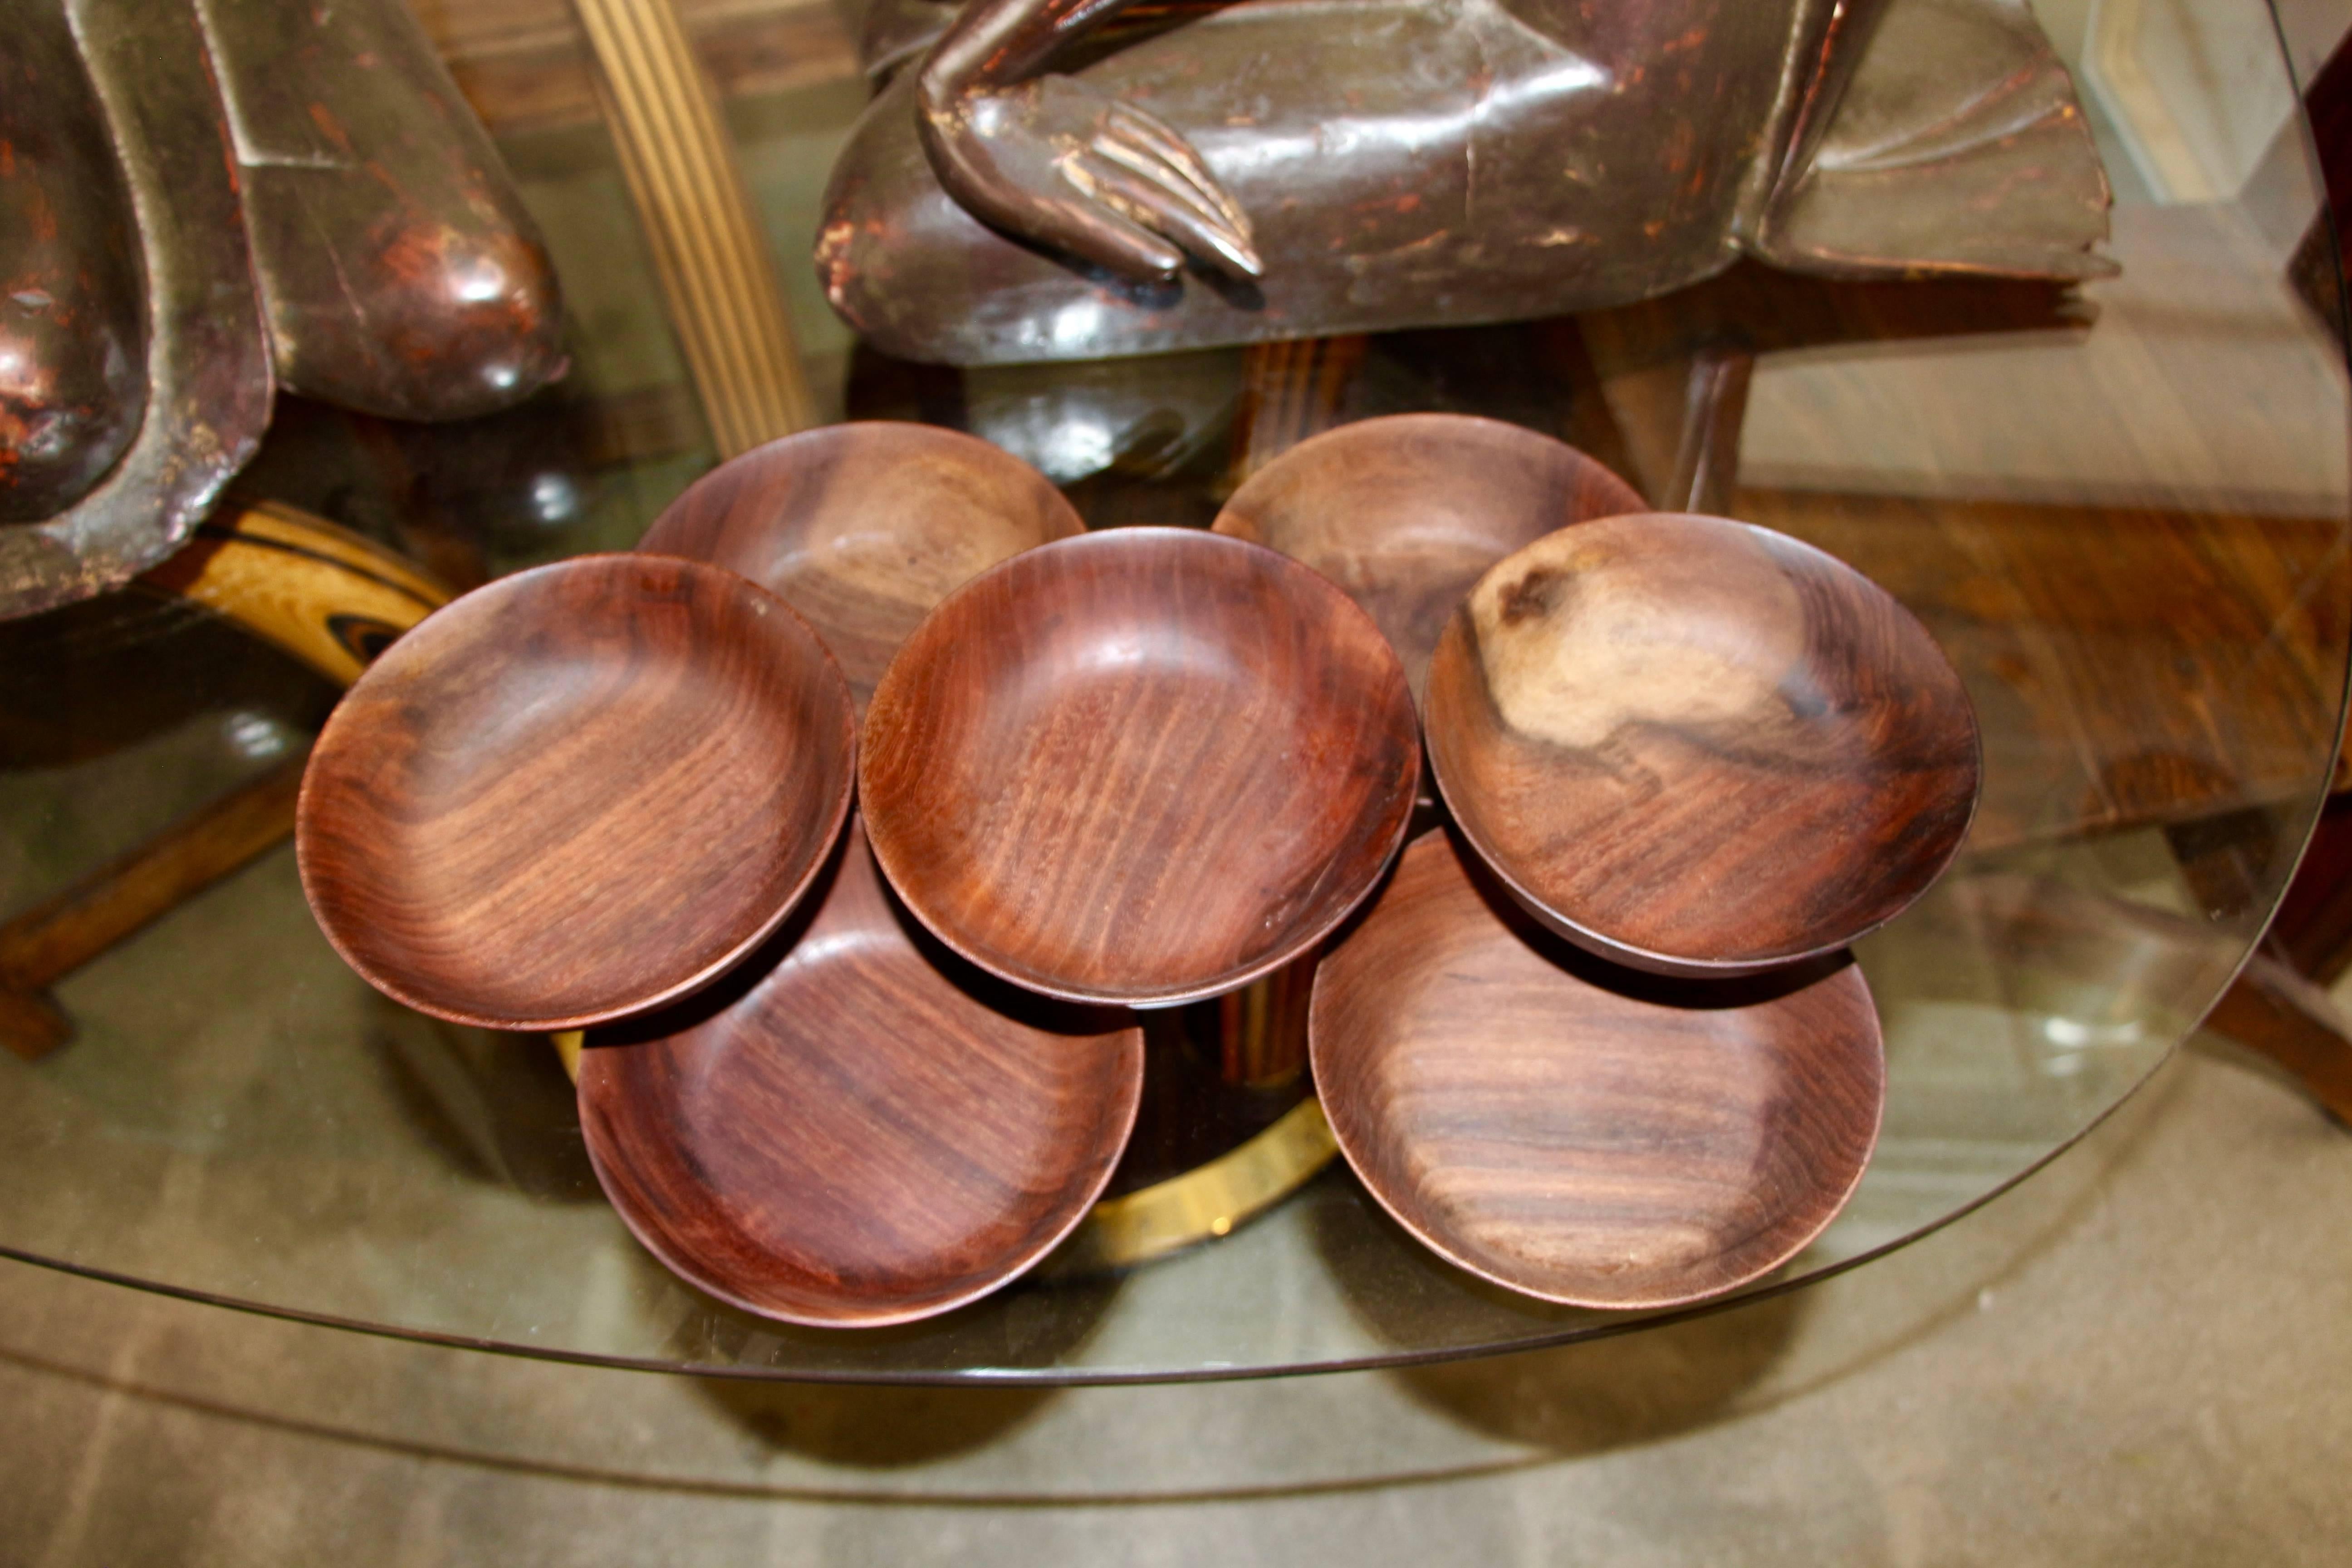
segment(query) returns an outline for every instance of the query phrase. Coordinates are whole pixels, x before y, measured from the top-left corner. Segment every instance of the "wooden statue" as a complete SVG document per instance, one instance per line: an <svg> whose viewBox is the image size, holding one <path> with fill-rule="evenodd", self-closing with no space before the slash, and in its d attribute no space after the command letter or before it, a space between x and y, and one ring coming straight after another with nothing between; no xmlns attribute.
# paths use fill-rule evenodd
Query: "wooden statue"
<svg viewBox="0 0 2352 1568"><path fill-rule="evenodd" d="M374 414L413 420L471 416L518 402L562 372L560 305L550 260L493 148L402 0L340 0L329 6L266 0L0 0L0 616L24 615L120 585L180 545L260 443L277 386Z"/></svg>
<svg viewBox="0 0 2352 1568"><path fill-rule="evenodd" d="M1747 254L1797 270L1851 277L1959 274L2076 279L2113 269L2089 248L2106 236L2107 186L2067 73L2020 0L1379 0L1133 5L1130 0L975 0L964 10L915 0L874 0L861 38L876 74L892 76L836 164L814 256L835 309L879 350L904 358L962 363L1095 357L1271 339L1517 319L1618 305L1704 279ZM1097 30L1123 12L1124 47Z"/></svg>

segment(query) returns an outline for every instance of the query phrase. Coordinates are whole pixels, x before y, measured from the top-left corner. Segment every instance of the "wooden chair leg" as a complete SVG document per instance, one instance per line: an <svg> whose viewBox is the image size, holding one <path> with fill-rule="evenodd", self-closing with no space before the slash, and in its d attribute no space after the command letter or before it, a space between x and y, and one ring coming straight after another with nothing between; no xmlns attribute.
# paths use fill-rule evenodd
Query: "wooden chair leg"
<svg viewBox="0 0 2352 1568"><path fill-rule="evenodd" d="M2208 1026L2273 1061L2291 1075L2338 1121L2352 1125L2352 1028L2323 989L2297 973L2266 942L2209 1016Z"/></svg>
<svg viewBox="0 0 2352 1568"><path fill-rule="evenodd" d="M341 684L349 684L383 647L448 599L447 592L373 542L289 507L265 504L203 523L189 546L137 581L142 592L193 600L223 615ZM297 757L248 782L46 902L0 926L0 1043L29 1060L69 1040L72 1023L47 993L59 980L290 836L304 760Z"/></svg>

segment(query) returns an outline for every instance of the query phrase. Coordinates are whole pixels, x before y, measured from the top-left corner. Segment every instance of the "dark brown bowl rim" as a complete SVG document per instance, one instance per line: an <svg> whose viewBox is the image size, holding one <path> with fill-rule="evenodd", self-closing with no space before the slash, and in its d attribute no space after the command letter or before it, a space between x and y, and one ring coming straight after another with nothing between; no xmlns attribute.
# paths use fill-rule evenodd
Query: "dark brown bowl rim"
<svg viewBox="0 0 2352 1568"><path fill-rule="evenodd" d="M1554 932L1599 957L1653 973L1696 979L1751 976L1830 956L1873 934L1906 912L1941 879L1966 844L1981 803L1983 789L1982 737L1972 698L1940 643L1909 608L1868 576L1824 550L1762 525L1701 513L1643 512L1591 520L1569 526L1580 531L1613 525L1636 525L1656 516L1740 529L1808 554L1869 591L1918 631L1943 666L1969 727L1970 780L1967 812L1934 865L1905 897L1880 917L1832 938L1761 956L1727 960L1658 952L1608 935L1559 910L1524 886L1510 867L1461 809L1433 746L1428 747L1428 768L1450 817L1484 865L1527 910ZM1520 552L1515 551L1481 575L1479 586Z"/></svg>
<svg viewBox="0 0 2352 1568"><path fill-rule="evenodd" d="M298 795L296 816L297 873L317 925L339 956L374 988L411 1009L454 1024L511 1032L561 1032L615 1022L687 997L719 978L774 932L800 902L824 867L846 822L856 780L857 725L847 682L830 649L809 624L777 595L727 568L681 557L659 556L663 560L702 573L718 574L773 604L804 632L823 658L839 699L847 763L827 810L829 824L818 838L810 862L779 903L749 935L684 978L644 997L591 1012L551 1016L514 1017L472 1011L416 992L402 980L386 975L352 949L331 921L319 913L310 842L315 814L311 766L329 745L347 710L340 699L315 740ZM355 680L345 695L356 690L414 639L439 624L436 637L451 637L449 613L486 596L494 603L513 584L582 569L610 570L617 563L642 570L646 558L628 552L603 552L571 557L499 577L453 599L407 630Z"/></svg>
<svg viewBox="0 0 2352 1568"><path fill-rule="evenodd" d="M1087 989L1069 986L978 950L936 919L919 898L908 892L875 828L863 774L871 752L862 748L858 758L860 809L877 868L910 913L949 949L985 972L1015 985L1058 1000L1147 1011L1177 1006L1229 994L1283 967L1310 951L1347 920L1378 887L1404 844L1420 781L1424 746L1410 747L1412 773L1386 848L1361 887L1301 936L1274 951L1270 955L1203 982L1176 987ZM1125 526L1090 531L1039 544L992 565L950 594L930 614L937 616L961 597L996 576L1021 567L1044 552L1138 549L1143 542L1186 540L1185 549L1254 551L1274 559L1318 592L1329 595L1344 616L1359 619L1394 672L1419 739L1419 718L1399 658L1367 612L1321 573L1268 546L1198 528L1158 526ZM922 634L919 626L894 657L875 689L875 707Z"/></svg>
<svg viewBox="0 0 2352 1568"><path fill-rule="evenodd" d="M1874 1161L1884 1129L1885 1104L1885 1030L1873 994L1859 962L1850 962L1815 984L1850 974L1860 994L1869 1025L1869 1046L1879 1065L1880 1093L1875 1097L1871 1130L1851 1173L1820 1220L1755 1268L1728 1282L1700 1290L1663 1294L1652 1299L1601 1300L1531 1288L1507 1279L1464 1255L1401 1210L1377 1183L1365 1174L1340 1121L1325 1113L1335 1142L1359 1184L1403 1230L1454 1268L1517 1294L1559 1305L1613 1312L1651 1312L1711 1300L1736 1292L1789 1264L1824 1232L1847 1207ZM1309 988L1308 1053L1310 1073L1318 1084L1324 1080L1322 1033L1318 1027L1326 972L1319 965ZM1440 826L1419 836L1403 851L1408 855L1426 839L1445 837L1446 829ZM1464 873L1475 877L1477 871L1465 866Z"/></svg>

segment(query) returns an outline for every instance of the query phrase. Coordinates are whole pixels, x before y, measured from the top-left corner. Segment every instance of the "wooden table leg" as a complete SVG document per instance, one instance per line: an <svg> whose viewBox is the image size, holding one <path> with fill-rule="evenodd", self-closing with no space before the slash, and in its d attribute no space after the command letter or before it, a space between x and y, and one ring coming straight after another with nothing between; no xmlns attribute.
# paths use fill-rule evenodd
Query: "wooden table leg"
<svg viewBox="0 0 2352 1568"><path fill-rule="evenodd" d="M347 684L394 637L448 599L445 590L393 553L358 535L290 508L267 503L204 523L187 547L136 582L141 592L191 599L222 614L341 684ZM68 1041L72 1024L47 993L60 979L290 836L304 759L296 757L244 784L39 906L0 926L0 1042L29 1060Z"/></svg>

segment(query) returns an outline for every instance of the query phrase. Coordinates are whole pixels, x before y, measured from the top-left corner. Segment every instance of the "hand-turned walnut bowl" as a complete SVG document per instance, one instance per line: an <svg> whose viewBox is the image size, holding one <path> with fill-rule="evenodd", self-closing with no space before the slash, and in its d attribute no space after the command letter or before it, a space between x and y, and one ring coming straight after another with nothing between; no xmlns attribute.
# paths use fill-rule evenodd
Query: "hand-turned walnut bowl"
<svg viewBox="0 0 2352 1568"><path fill-rule="evenodd" d="M1527 546L1490 569L1449 621L1432 661L1424 709L1431 761L1442 795L1468 841L1529 910L1555 931L1610 960L1664 973L1750 973L1837 950L1899 913L1939 876L1964 839L1979 793L1979 738L1973 710L1958 677L1925 628L1885 591L1830 555L1768 530L1717 518L1654 513L1585 522Z"/></svg>
<svg viewBox="0 0 2352 1568"><path fill-rule="evenodd" d="M1377 1201L1409 1231L1450 1261L1499 1285L1557 1302L1604 1309L1659 1309L1712 1297L1759 1279L1796 1255L1829 1224L1856 1187L1876 1142L1884 1097L1884 1056L1877 1017L1859 969L1847 961L1732 982L1669 979L1615 969L1543 932L1438 829L1414 839L1373 907L1318 967L1310 1010L1310 1052L1318 1089L1340 1150Z"/></svg>
<svg viewBox="0 0 2352 1568"><path fill-rule="evenodd" d="M1448 616L1483 574L1509 552L1560 528L1595 518L1647 510L1643 499L1606 467L1557 439L1504 422L1452 414L1409 414L1364 420L1317 436L1275 458L1235 490L1214 522L1215 531L1272 546L1332 579L1371 616L1399 654L1416 698L1423 691L1429 658Z"/></svg>
<svg viewBox="0 0 2352 1568"><path fill-rule="evenodd" d="M658 517L637 547L643 552L700 560L730 568L779 595L807 619L840 661L861 711L898 646L941 598L983 568L1035 545L1084 531L1083 522L1052 483L1036 469L982 439L914 423L858 422L818 428L769 443L721 464L688 488Z"/></svg>
<svg viewBox="0 0 2352 1568"><path fill-rule="evenodd" d="M504 578L456 600L402 637L351 688L324 727L308 764L298 806L297 849L304 889L328 939L362 975L401 1003L454 1022L513 1030L570 1029L635 1013L692 991L724 971L782 921L840 834L854 783L855 717L842 673L813 631L782 602L730 572L688 562L633 554L582 557Z"/></svg>
<svg viewBox="0 0 2352 1568"><path fill-rule="evenodd" d="M1197 530L1134 528L1092 533L1043 546L993 567L950 596L908 640L882 679L869 710L860 774L862 814L879 866L916 916L960 954L1016 984L1072 1000L1152 1006L1217 995L1276 969L1321 940L1368 894L1403 837L1418 778L1420 743L1401 665L1371 620L1328 581L1276 552Z"/></svg>
<svg viewBox="0 0 2352 1568"><path fill-rule="evenodd" d="M709 1293L754 1312L807 1326L876 1327L940 1313L998 1289L1038 1261L1083 1219L1109 1180L1134 1123L1144 1081L1143 1034L1129 1015L1053 1004L983 977L948 955L942 967L898 923L856 824L816 912L766 973L739 973L682 1011L724 1004L675 1035L635 1044L594 1045L582 1053L578 1091L583 1130L596 1174L626 1225L671 1269Z"/></svg>

